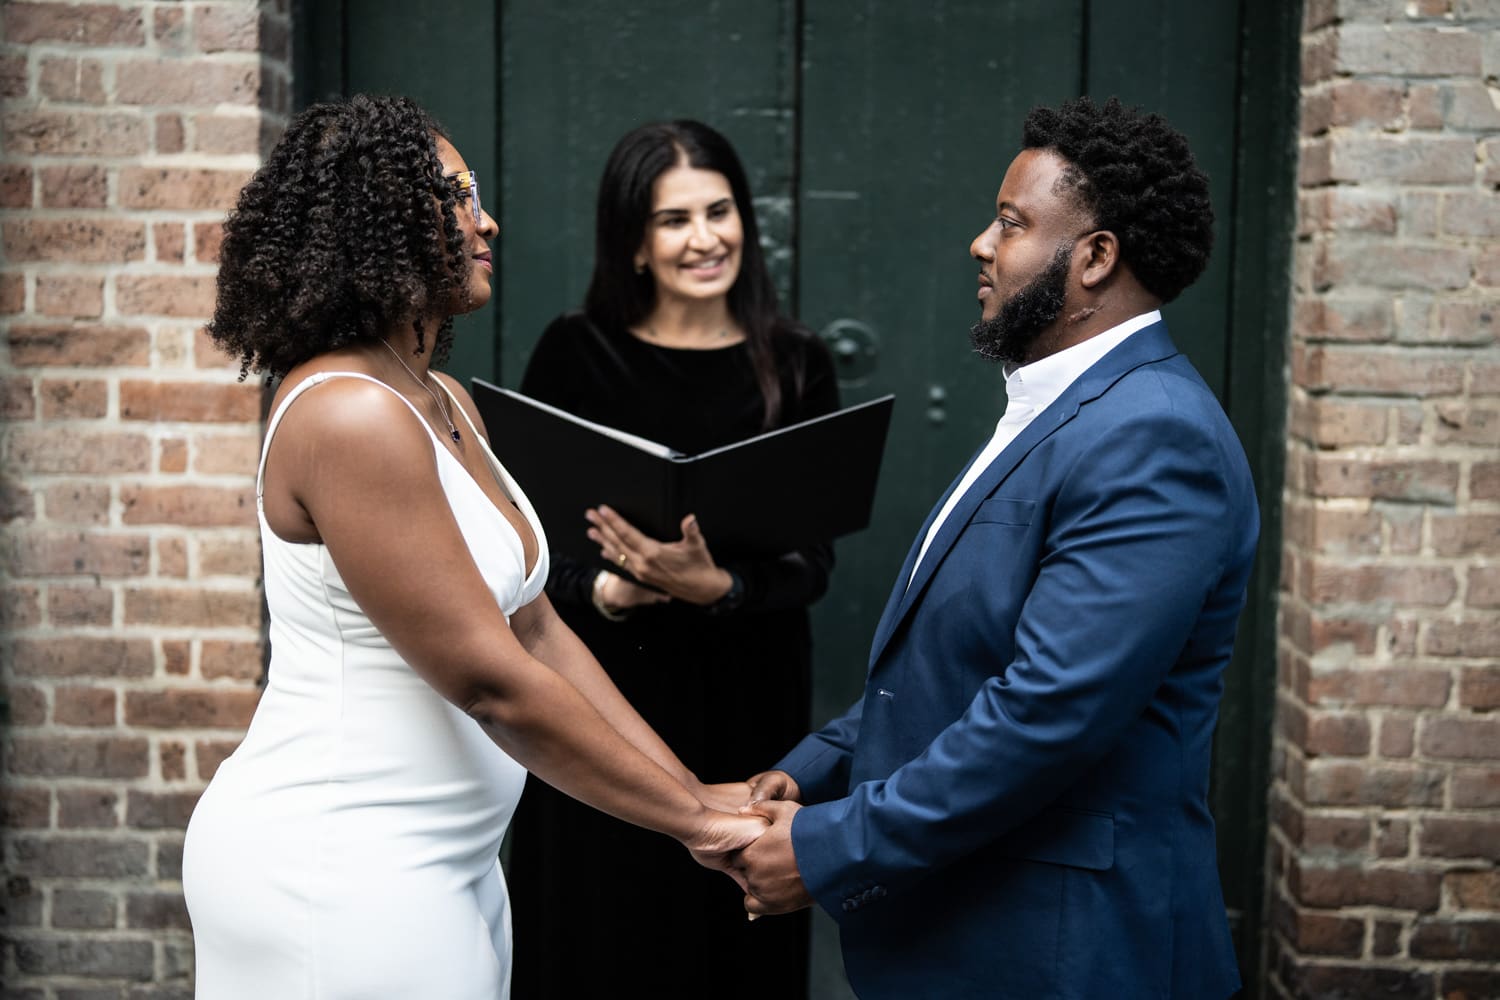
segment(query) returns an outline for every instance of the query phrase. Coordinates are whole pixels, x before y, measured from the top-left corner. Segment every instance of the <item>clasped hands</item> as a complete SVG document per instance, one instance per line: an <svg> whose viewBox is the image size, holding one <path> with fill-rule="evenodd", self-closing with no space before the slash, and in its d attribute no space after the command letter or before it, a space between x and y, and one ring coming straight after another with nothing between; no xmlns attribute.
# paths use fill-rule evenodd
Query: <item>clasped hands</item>
<svg viewBox="0 0 1500 1000"><path fill-rule="evenodd" d="M813 900L804 886L796 862L791 839L791 825L796 812L801 809L799 788L791 776L781 771L768 771L752 776L747 782L705 786L699 798L712 808L764 820L765 824L753 841L732 850L718 853L692 852L700 864L723 871L733 879L746 894L744 904L752 920L762 915L787 913L810 906Z"/></svg>

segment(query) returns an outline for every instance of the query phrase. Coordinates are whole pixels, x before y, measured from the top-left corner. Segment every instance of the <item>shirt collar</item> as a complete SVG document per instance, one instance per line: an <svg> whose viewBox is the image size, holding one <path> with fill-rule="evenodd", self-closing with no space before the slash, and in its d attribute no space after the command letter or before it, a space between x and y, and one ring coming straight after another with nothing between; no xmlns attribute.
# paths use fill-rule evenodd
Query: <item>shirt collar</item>
<svg viewBox="0 0 1500 1000"><path fill-rule="evenodd" d="M1158 309L1131 318L1077 344L1024 366L1005 370L1005 383L1008 402L1007 413L1021 406L1035 412L1044 409L1057 399L1076 379L1132 334L1162 320Z"/></svg>

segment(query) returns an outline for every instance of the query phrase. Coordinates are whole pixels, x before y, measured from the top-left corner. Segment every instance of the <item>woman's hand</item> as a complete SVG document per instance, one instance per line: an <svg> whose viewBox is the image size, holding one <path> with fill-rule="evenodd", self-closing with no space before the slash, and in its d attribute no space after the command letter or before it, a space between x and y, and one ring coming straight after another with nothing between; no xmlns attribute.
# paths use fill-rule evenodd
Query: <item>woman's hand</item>
<svg viewBox="0 0 1500 1000"><path fill-rule="evenodd" d="M696 796L705 806L725 812L736 813L751 802L751 786L745 782L732 782L716 784L704 784L700 782L693 790Z"/></svg>
<svg viewBox="0 0 1500 1000"><path fill-rule="evenodd" d="M636 607L667 602L671 599L669 595L647 588L614 573L601 570L601 575L595 587L595 596L611 611L625 611Z"/></svg>
<svg viewBox="0 0 1500 1000"><path fill-rule="evenodd" d="M602 556L643 583L664 592L674 598L702 606L713 604L728 593L732 586L732 576L714 562L693 515L689 515L681 521L682 540L666 543L645 536L606 505L587 510L584 515L589 522L588 537L600 546Z"/></svg>
<svg viewBox="0 0 1500 1000"><path fill-rule="evenodd" d="M725 872L748 894L748 886L744 874L731 867L738 852L758 839L769 828L769 823L760 816L738 815L706 808L706 819L696 834L683 841L693 858L704 867Z"/></svg>

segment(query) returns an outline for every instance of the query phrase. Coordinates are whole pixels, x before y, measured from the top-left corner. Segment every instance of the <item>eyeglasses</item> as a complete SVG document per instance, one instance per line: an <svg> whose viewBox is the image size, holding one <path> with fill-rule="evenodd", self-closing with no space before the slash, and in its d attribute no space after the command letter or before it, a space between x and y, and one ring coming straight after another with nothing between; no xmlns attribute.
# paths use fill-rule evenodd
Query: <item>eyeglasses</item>
<svg viewBox="0 0 1500 1000"><path fill-rule="evenodd" d="M468 170L448 175L448 180L452 182L455 194L461 200L466 198L469 202L475 227L482 225L482 211L477 176L474 170Z"/></svg>

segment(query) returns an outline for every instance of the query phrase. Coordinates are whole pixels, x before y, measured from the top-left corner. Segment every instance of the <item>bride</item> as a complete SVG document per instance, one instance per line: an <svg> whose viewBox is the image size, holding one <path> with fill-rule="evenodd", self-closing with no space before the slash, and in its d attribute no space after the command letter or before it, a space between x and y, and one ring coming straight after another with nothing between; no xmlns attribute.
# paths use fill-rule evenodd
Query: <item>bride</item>
<svg viewBox="0 0 1500 1000"><path fill-rule="evenodd" d="M187 833L182 880L195 935L199 1000L389 997L500 998L510 993L510 922L498 851L528 770L573 797L624 820L674 837L712 868L758 836L765 822L733 811L748 798L747 785L703 786L623 699L582 643L562 624L543 593L549 546L525 494L493 457L473 403L458 382L429 368L447 354L453 316L482 306L491 296L493 219L480 206L478 179L436 124L407 99L357 97L311 107L295 119L226 221L212 338L250 370L279 379L256 480L272 653L267 686L244 741L219 770L194 811ZM577 859L580 865L614 866L629 860L601 855Z"/></svg>

